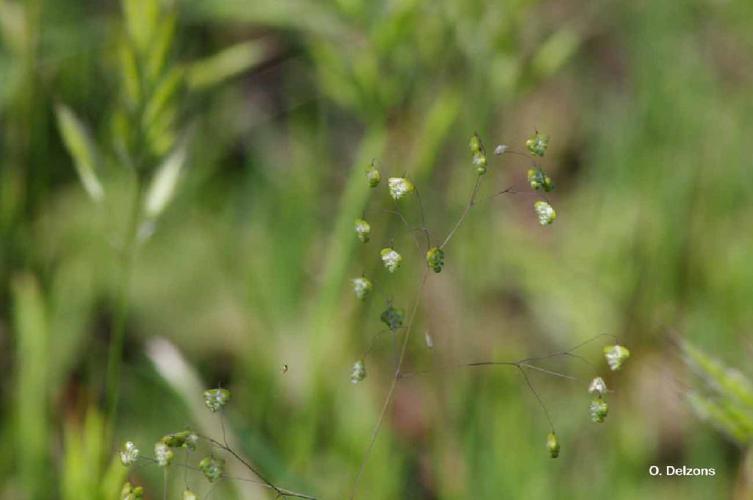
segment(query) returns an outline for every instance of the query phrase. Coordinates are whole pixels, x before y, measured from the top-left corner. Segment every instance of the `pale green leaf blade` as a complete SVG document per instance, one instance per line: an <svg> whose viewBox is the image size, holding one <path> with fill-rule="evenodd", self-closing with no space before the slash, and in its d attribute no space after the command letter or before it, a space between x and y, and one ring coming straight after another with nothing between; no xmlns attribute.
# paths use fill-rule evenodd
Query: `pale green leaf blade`
<svg viewBox="0 0 753 500"><path fill-rule="evenodd" d="M37 498L45 488L38 483L39 479L48 476L48 436L49 426L48 403L48 381L49 351L48 346L49 334L45 301L37 281L33 276L25 274L17 277L13 282L13 324L16 336L16 355L17 363L15 387L16 391L15 400L16 420L15 435L18 467L26 487L29 498Z"/></svg>
<svg viewBox="0 0 753 500"><path fill-rule="evenodd" d="M178 146L167 158L158 169L151 182L145 198L145 204L144 206L146 214L149 218L156 218L160 214L173 198L176 187L186 160L186 142L182 141Z"/></svg>
<svg viewBox="0 0 753 500"><path fill-rule="evenodd" d="M687 397L691 407L698 417L707 422L735 441L741 444L748 444L753 434L752 421L748 418L743 418L744 415L730 407L694 392L690 392Z"/></svg>
<svg viewBox="0 0 753 500"><path fill-rule="evenodd" d="M725 399L732 399L748 409L753 411L753 385L740 371L725 366L688 342L684 342L682 346L684 354L689 364L698 373L700 377Z"/></svg>
<svg viewBox="0 0 753 500"><path fill-rule="evenodd" d="M69 108L59 103L56 107L57 122L65 145L73 160L83 187L91 198L98 202L104 198L104 190L96 174L96 164L98 155L90 134L84 125Z"/></svg>
<svg viewBox="0 0 753 500"><path fill-rule="evenodd" d="M258 41L247 41L229 47L210 57L196 62L189 67L187 77L189 86L195 90L202 90L216 85L257 65L265 59L267 53L267 49L264 44Z"/></svg>

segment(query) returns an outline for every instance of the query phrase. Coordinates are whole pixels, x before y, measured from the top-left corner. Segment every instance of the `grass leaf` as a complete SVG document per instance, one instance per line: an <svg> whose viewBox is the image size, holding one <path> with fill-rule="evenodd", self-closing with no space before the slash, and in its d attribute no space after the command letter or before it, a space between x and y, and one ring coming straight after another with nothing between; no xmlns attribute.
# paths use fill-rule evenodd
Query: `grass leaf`
<svg viewBox="0 0 753 500"><path fill-rule="evenodd" d="M221 83L226 80L244 72L264 61L267 50L260 41L248 41L231 46L208 58L196 62L190 65L188 73L188 84L194 90L203 90Z"/></svg>
<svg viewBox="0 0 753 500"><path fill-rule="evenodd" d="M60 103L56 108L57 122L65 145L73 160L83 187L92 199L97 202L101 201L104 196L104 190L97 176L95 169L98 156L95 145L90 134L84 125L69 108Z"/></svg>
<svg viewBox="0 0 753 500"><path fill-rule="evenodd" d="M17 412L16 427L16 449L20 471L28 490L28 498L43 498L44 486L40 483L40 479L49 477L48 452L48 389L46 368L49 364L48 329L45 304L37 282L31 275L22 275L13 282L14 308L14 324L17 340L17 364L18 368L15 385L16 391L15 407Z"/></svg>
<svg viewBox="0 0 753 500"><path fill-rule="evenodd" d="M156 218L164 209L168 205L172 198L186 159L186 142L182 141L178 146L162 164L157 171L148 189L145 200L145 207L146 215L151 218Z"/></svg>

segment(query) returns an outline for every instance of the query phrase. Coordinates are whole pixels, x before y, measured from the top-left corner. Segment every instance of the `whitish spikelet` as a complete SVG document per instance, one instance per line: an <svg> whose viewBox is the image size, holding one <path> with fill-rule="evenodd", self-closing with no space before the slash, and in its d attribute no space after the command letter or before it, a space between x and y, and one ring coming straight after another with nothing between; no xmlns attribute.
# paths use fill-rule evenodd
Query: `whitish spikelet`
<svg viewBox="0 0 753 500"><path fill-rule="evenodd" d="M161 442L156 443L154 449L154 454L155 460L158 466L163 467L169 466L174 458L174 453L165 443Z"/></svg>
<svg viewBox="0 0 753 500"><path fill-rule="evenodd" d="M548 225L553 223L557 216L556 212L550 204L545 201L539 201L535 202L534 206L534 210L538 218L538 222L542 225Z"/></svg>
<svg viewBox="0 0 753 500"><path fill-rule="evenodd" d="M366 370L364 362L361 360L357 360L354 364L352 368L351 375L350 379L353 384L356 384L362 381L366 378Z"/></svg>
<svg viewBox="0 0 753 500"><path fill-rule="evenodd" d="M371 226L366 220L362 219L356 219L355 221L354 228L358 238L362 243L367 243L370 238Z"/></svg>
<svg viewBox="0 0 753 500"><path fill-rule="evenodd" d="M604 395L607 391L607 387L604 381L601 377L595 377L591 382L588 389L589 393L600 395Z"/></svg>
<svg viewBox="0 0 753 500"><path fill-rule="evenodd" d="M365 277L360 277L352 279L353 290L356 296L359 300L365 300L371 291L373 286L370 280Z"/></svg>
<svg viewBox="0 0 753 500"><path fill-rule="evenodd" d="M390 273L394 273L400 265L402 260L402 256L398 252L393 249L388 247L381 250L380 255L385 267Z"/></svg>
<svg viewBox="0 0 753 500"><path fill-rule="evenodd" d="M388 179L388 186L390 194L393 199L398 200L404 197L404 196L413 192L415 188L411 181L406 178L397 177L393 177Z"/></svg>
<svg viewBox="0 0 753 500"><path fill-rule="evenodd" d="M124 466L129 466L133 464L137 461L140 452L133 442L127 441L122 449L119 454L121 462Z"/></svg>
<svg viewBox="0 0 753 500"><path fill-rule="evenodd" d="M225 406L228 402L231 395L229 390L221 388L214 389L211 389L204 391L204 396L205 404L212 412L216 412Z"/></svg>
<svg viewBox="0 0 753 500"><path fill-rule="evenodd" d="M630 351L626 347L619 345L613 345L604 347L604 352L606 360L611 370L615 371L620 369L624 363L630 356Z"/></svg>

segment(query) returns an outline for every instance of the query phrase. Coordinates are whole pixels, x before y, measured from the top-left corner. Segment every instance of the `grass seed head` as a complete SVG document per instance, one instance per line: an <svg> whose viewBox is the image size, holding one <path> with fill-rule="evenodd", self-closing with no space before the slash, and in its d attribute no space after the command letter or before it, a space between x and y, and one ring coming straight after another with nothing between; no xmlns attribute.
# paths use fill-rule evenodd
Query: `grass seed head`
<svg viewBox="0 0 753 500"><path fill-rule="evenodd" d="M592 421L596 423L603 423L608 413L608 405L604 399L600 395L598 397L592 400L590 407L590 412Z"/></svg>
<svg viewBox="0 0 753 500"><path fill-rule="evenodd" d="M400 265L402 260L402 256L398 252L388 246L387 248L383 248L380 252L380 255L385 267L390 273L394 273Z"/></svg>
<svg viewBox="0 0 753 500"><path fill-rule="evenodd" d="M356 296L359 300L365 300L372 290L373 286L371 282L368 278L362 276L352 279L352 283L354 292Z"/></svg>
<svg viewBox="0 0 753 500"><path fill-rule="evenodd" d="M536 156L543 157L548 147L549 137L537 132L526 141L526 146L529 151Z"/></svg>
<svg viewBox="0 0 753 500"><path fill-rule="evenodd" d="M411 181L406 178L400 177L393 177L388 179L388 186L390 194L393 199L398 200L411 193L415 190L415 187Z"/></svg>
<svg viewBox="0 0 753 500"><path fill-rule="evenodd" d="M604 352L606 360L610 369L614 371L619 370L627 359L630 357L630 351L626 347L619 345L612 345L604 347Z"/></svg>
<svg viewBox="0 0 753 500"><path fill-rule="evenodd" d="M362 360L357 360L354 364L352 368L350 379L353 384L357 384L365 379L367 374L365 364Z"/></svg>
<svg viewBox="0 0 753 500"><path fill-rule="evenodd" d="M556 212L553 208L549 203L545 201L540 200L535 202L534 206L534 210L538 218L539 224L544 225L550 225L555 221L557 216Z"/></svg>
<svg viewBox="0 0 753 500"><path fill-rule="evenodd" d="M436 273L440 273L444 267L445 259L445 254L443 250L437 247L433 247L427 251L426 256L426 260L429 267Z"/></svg>
<svg viewBox="0 0 753 500"><path fill-rule="evenodd" d="M546 444L551 458L558 458L560 450L560 445L557 437L554 432L550 432L547 436Z"/></svg>
<svg viewBox="0 0 753 500"><path fill-rule="evenodd" d="M591 382L588 389L588 393L596 394L600 396L604 395L607 391L607 387L605 381L600 377L595 377Z"/></svg>
<svg viewBox="0 0 753 500"><path fill-rule="evenodd" d="M382 313L380 316L381 321L386 324L390 330L394 332L402 326L404 321L405 314L404 309L396 308L390 304Z"/></svg>
<svg viewBox="0 0 753 500"><path fill-rule="evenodd" d="M211 483L221 478L224 472L225 463L224 459L211 456L209 456L202 459L199 464L199 468L206 478Z"/></svg>
<svg viewBox="0 0 753 500"><path fill-rule="evenodd" d="M166 467L170 465L174 457L174 452L170 448L170 447L161 441L155 444L154 448L154 452L155 460L158 466L162 467Z"/></svg>
<svg viewBox="0 0 753 500"><path fill-rule="evenodd" d="M204 398L205 404L213 413L221 409L229 402L231 395L229 390L220 388L204 390Z"/></svg>
<svg viewBox="0 0 753 500"><path fill-rule="evenodd" d="M121 462L124 466L129 466L135 463L139 456L140 451L133 442L129 441L124 444L123 449L119 453L120 458Z"/></svg>
<svg viewBox="0 0 753 500"><path fill-rule="evenodd" d="M379 171L375 167L373 162L367 170L366 174L369 185L372 188L377 187L381 180L381 175Z"/></svg>
<svg viewBox="0 0 753 500"><path fill-rule="evenodd" d="M366 220L362 219L356 219L354 224L354 228L357 236L359 240L363 243L367 243L370 238L371 226Z"/></svg>
<svg viewBox="0 0 753 500"><path fill-rule="evenodd" d="M134 486L129 482L125 482L121 490L120 497L121 500L135 500L142 499L144 492L143 487L139 486Z"/></svg>

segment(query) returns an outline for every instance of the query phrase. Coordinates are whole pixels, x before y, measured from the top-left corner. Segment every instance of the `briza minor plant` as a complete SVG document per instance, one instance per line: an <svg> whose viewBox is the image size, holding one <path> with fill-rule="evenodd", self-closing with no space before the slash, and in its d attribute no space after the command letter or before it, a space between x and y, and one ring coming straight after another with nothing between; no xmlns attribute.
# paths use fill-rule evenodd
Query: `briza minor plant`
<svg viewBox="0 0 753 500"><path fill-rule="evenodd" d="M426 223L424 207L418 188L407 175L387 177L386 191L395 207L384 211L396 216L411 235L423 234L424 238L415 237L415 245L422 253L423 267L408 313L390 296L378 319L388 329L379 331L373 335L364 354L353 363L350 378L353 385L361 382L367 378L367 359L379 338L385 333L392 337L394 356L394 373L354 480L350 498L356 498L359 491L359 484L400 380L433 370L407 372L404 367L423 292L433 275L443 272L453 262L448 247L478 201L482 182L489 169L491 163L480 136L474 132L469 141L470 161L475 179L469 200L460 216L446 236L436 243ZM449 369L491 366L506 366L515 368L520 374L542 410L550 427L545 440L546 449L552 458L559 457L561 448L552 416L528 374L533 371L559 378L579 381L576 377L541 366L544 361L559 357L577 358L596 370L596 365L576 351L587 344L610 336L598 335L567 350L516 360L492 360L472 362L460 362L441 368ZM557 213L547 195L556 187L539 162L548 149L549 137L537 131L526 143L526 152L516 151L502 144L495 147L494 156L500 159L507 155L520 155L531 161L526 177L530 192L537 197L530 208L540 226L550 226L557 218ZM593 378L582 389L593 397L587 408L593 423L604 423L609 410L606 396L609 391L603 378L595 373ZM386 272L378 277L386 280L403 269L404 255L391 238L389 244L373 252L382 262ZM367 301L381 287L386 287L379 278L362 275L352 279L353 292L360 301ZM624 346L615 343L604 347L604 358L610 370L619 370L630 356L630 351ZM365 245L369 245L375 225L365 215L354 222L355 236ZM376 191L381 185L382 174L373 162L367 169L365 181ZM400 204L416 203L420 221L413 226L404 214ZM489 198L522 192L512 186L492 194ZM428 331L425 335L426 346L431 349L436 348Z"/></svg>
<svg viewBox="0 0 753 500"><path fill-rule="evenodd" d="M217 483L224 480L242 481L256 483L270 490L276 499L297 498L315 500L315 497L283 488L272 482L230 445L226 436L224 410L231 400L231 393L227 388L219 387L205 390L203 394L204 406L218 418L221 436L216 438L187 429L165 434L153 446L153 454L144 453L133 441L126 441L118 453L122 465L129 468L140 465L155 466L163 470L162 499L177 498L169 494L169 478L171 471L177 468L183 473L183 485L180 498L184 500L192 500L209 497ZM129 479L123 485L120 496L120 500L136 500L144 498L144 487L133 485ZM229 474L226 469L227 460L235 460L253 476L251 477L236 477ZM202 497L197 492L206 489ZM195 475L199 475L200 479L196 480Z"/></svg>

